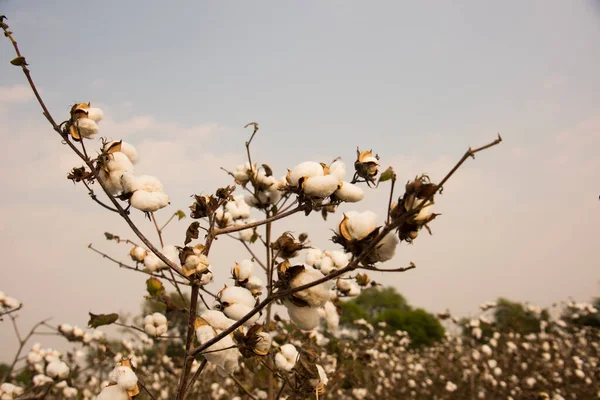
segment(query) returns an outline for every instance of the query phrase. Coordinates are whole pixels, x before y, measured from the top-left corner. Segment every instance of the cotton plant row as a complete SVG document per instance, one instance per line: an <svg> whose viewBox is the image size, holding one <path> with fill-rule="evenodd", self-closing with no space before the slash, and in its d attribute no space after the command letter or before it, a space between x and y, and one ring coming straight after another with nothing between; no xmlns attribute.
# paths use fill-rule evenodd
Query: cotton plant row
<svg viewBox="0 0 600 400"><path fill-rule="evenodd" d="M8 26L1 17L1 26L18 55L11 63L23 70L49 123L60 138L82 161L84 165L74 167L67 176L72 182L83 185L93 201L125 220L137 237L124 242L132 244L129 255L135 267L116 262L121 266L145 275L149 300L165 308L165 312L147 314L140 325L123 325L117 313L90 315L90 327L118 324L147 337L139 342L142 348L178 348L172 358L164 354L159 369L151 372L164 380L166 371L177 377L177 386L159 394L182 400L206 368L212 368L224 379L242 373L246 364L263 365L267 371L267 399L272 400L278 387L284 399L326 395L332 369L325 365L326 356L308 344L297 347L299 360L291 370L284 368L280 358L293 354L290 347L272 341L283 318L279 313L275 322L275 305L282 305L293 328L313 338L324 338L317 330L323 325L329 334L335 334L339 324L338 304L344 299L356 296L372 282L364 271L402 272L414 268L414 264L402 268L384 269L381 264L392 260L400 242L412 243L424 228L431 233L430 225L437 216L432 210L434 199L448 179L469 157L501 142L501 137L478 149L469 149L452 170L436 185L424 174L409 179L399 197L394 192L397 177L392 168L382 169L380 157L371 150L358 149L349 166L341 157L330 160L308 160L289 165L286 172L276 175L270 166L252 159L251 144L259 129L258 123L247 124L254 129L246 145L247 160L228 172L234 181L216 190L194 194L189 216L192 220L179 243L164 243L162 233L174 216L185 217L186 213L163 214L171 202L160 179L137 169L140 156L134 145L120 139L100 136L104 111L88 102L74 104L63 122L57 123L48 110L36 88L24 57L19 50ZM122 341L123 352L116 353L106 385L98 388L98 398L133 398L157 382L139 382L137 368L144 369L146 358L137 356L136 349ZM333 212L338 215L332 248L323 251L311 245L307 234L296 235L288 231L275 238L272 229L292 214L320 213L325 220ZM222 245L225 234L244 245L251 258L219 266L211 259L211 248ZM104 344L98 345L78 327L62 325L57 329L65 338L107 358L111 350ZM380 214L354 207L371 191L384 187L389 191L389 202L382 205ZM147 231L133 222L130 215L140 212L150 220L159 240L152 242ZM231 271L232 283L219 288L211 287L215 270ZM176 319L181 313L187 316L187 325L177 328ZM181 300L177 303L164 286L172 287ZM89 245L91 249L115 260ZM167 221L160 228L159 219Z"/></svg>

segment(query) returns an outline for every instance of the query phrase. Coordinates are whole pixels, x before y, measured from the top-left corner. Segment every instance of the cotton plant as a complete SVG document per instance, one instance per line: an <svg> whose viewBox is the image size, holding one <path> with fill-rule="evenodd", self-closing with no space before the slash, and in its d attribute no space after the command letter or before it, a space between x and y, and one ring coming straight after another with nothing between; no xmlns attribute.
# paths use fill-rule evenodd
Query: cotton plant
<svg viewBox="0 0 600 400"><path fill-rule="evenodd" d="M109 136L114 132L100 132L99 125L105 112L83 101L74 104L62 122L50 115L40 95L36 96L49 123L67 146L84 163L73 167L66 178L84 187L92 201L123 219L136 235L132 240L106 233L106 239L132 246L123 255L135 264L131 266L89 244L89 248L121 268L144 276L148 301L165 309L145 316L142 326L125 324L117 313L90 314L89 327L116 324L128 334L116 343L66 323L52 328L69 342L88 351L98 369L111 370L104 384L100 380L76 381L78 350L63 355L39 349L27 355L27 368L34 372L40 390L47 385L63 398L96 396L100 399L127 399L147 390L150 397L182 400L196 390L196 385L205 381L204 376L215 372L222 377L211 382L210 393L219 399L241 384L232 378L258 366L267 376L267 400L274 400L276 387L284 397L322 397L337 371L329 354L311 343L326 344L329 334L339 331L339 301L356 296L373 281L362 271L399 272L414 268L414 263L405 268L387 269L381 265L393 259L400 242L413 243L422 228L428 229L437 215L431 210L442 187L423 174L408 182L399 198L393 194L397 177L392 168L383 170L381 157L369 149L331 159L292 160L279 171L252 156L251 145L260 128L255 121L245 126L254 130L245 144L247 160L241 160L228 174L232 180L215 190L193 194L189 211L169 212L168 177L150 175L161 171L140 171L137 144ZM334 247L323 252L311 244L306 233L297 235L292 228L274 236L284 219L296 215L319 213L325 220L336 211L340 217L332 239ZM229 237L247 250L250 258L224 265L212 258L211 251ZM298 354L291 369L293 350L276 341L284 329L276 305L282 305L292 330L306 336L304 343L297 343ZM372 191L385 187L391 201L383 205L384 212L348 210L348 205L359 203ZM22 68L37 95L34 81L6 23L0 18L5 36L18 52L13 64ZM166 243L163 233L169 223L190 217L190 222L175 242ZM215 291L213 271L230 269L234 284ZM490 144L468 152L440 182L445 183L467 158L500 142L500 138ZM19 306L0 297L1 313ZM150 220L149 226L134 222L136 215ZM384 381L380 392L392 384ZM369 323L365 332L375 330ZM175 334L166 336L167 329ZM317 329L326 326L324 333Z"/></svg>

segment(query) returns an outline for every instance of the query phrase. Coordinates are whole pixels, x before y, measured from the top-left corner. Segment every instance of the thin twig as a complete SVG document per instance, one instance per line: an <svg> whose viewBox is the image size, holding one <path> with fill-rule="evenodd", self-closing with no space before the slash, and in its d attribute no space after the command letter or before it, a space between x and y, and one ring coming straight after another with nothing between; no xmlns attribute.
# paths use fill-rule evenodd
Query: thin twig
<svg viewBox="0 0 600 400"><path fill-rule="evenodd" d="M235 383L252 399L254 400L258 400L236 377L232 374L230 374L230 376Z"/></svg>
<svg viewBox="0 0 600 400"><path fill-rule="evenodd" d="M288 216L296 213L303 210L303 208L299 206L295 208L286 212L279 213L275 215L264 220L254 222L220 229L215 229L215 236L230 233L236 232L247 229L256 227L284 218Z"/></svg>
<svg viewBox="0 0 600 400"><path fill-rule="evenodd" d="M207 363L207 359L204 359L190 380L190 381L186 389L186 393L184 397L184 400L185 400L191 391L192 388L194 384L200 375Z"/></svg>

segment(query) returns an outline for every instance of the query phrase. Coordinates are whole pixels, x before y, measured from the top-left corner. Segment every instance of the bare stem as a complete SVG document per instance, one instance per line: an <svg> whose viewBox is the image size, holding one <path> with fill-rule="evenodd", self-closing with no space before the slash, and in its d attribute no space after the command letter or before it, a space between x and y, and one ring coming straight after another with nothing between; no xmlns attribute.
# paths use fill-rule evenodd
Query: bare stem
<svg viewBox="0 0 600 400"><path fill-rule="evenodd" d="M286 212L276 214L263 220L250 223L242 225L234 226L229 227L220 229L215 229L215 236L224 234L231 233L243 230L260 226L286 217L296 213L303 210L303 208L299 206L295 208Z"/></svg>

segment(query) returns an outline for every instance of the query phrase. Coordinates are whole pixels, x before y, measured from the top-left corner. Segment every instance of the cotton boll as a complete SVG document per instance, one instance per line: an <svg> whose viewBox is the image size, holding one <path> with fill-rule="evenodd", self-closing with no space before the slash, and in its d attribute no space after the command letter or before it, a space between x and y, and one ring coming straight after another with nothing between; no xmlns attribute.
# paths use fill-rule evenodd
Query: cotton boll
<svg viewBox="0 0 600 400"><path fill-rule="evenodd" d="M256 301L249 290L241 287L226 287L220 291L218 295L218 299L224 307L234 304L242 304L248 307L254 307Z"/></svg>
<svg viewBox="0 0 600 400"><path fill-rule="evenodd" d="M362 240L370 234L377 228L378 222L378 218L376 214L371 211L367 211L360 213L353 211L344 213L344 218L339 226L340 233L347 239Z"/></svg>
<svg viewBox="0 0 600 400"><path fill-rule="evenodd" d="M58 378L65 379L69 374L70 370L68 366L63 362L58 359L53 359L46 367L46 375L52 378Z"/></svg>
<svg viewBox="0 0 600 400"><path fill-rule="evenodd" d="M253 175L256 171L256 165L253 165L252 170L250 167L250 163L245 163L247 164L243 164L236 166L236 170L234 171L233 172L234 177L239 183L243 185L247 183L250 179L252 174Z"/></svg>
<svg viewBox="0 0 600 400"><path fill-rule="evenodd" d="M245 259L234 267L232 272L238 281L245 281L250 278L253 272L254 264L251 260Z"/></svg>
<svg viewBox="0 0 600 400"><path fill-rule="evenodd" d="M328 256L324 256L321 260L320 266L320 270L324 275L328 275L329 274L336 269L335 264L332 258Z"/></svg>
<svg viewBox="0 0 600 400"><path fill-rule="evenodd" d="M68 399L72 398L76 398L78 393L77 389L72 387L64 387L62 393L64 398Z"/></svg>
<svg viewBox="0 0 600 400"><path fill-rule="evenodd" d="M87 118L91 119L97 123L101 121L104 117L104 115L103 111L99 108L98 108L91 107L86 109L87 113Z"/></svg>
<svg viewBox="0 0 600 400"><path fill-rule="evenodd" d="M328 379L324 370L322 366L318 364L316 364L317 369L319 377L318 379L314 379L310 380L310 384L311 383L313 387L323 387L327 385L328 381Z"/></svg>
<svg viewBox="0 0 600 400"><path fill-rule="evenodd" d="M73 328L71 325L67 324L62 324L58 326L58 330L65 335L69 335L73 334Z"/></svg>
<svg viewBox="0 0 600 400"><path fill-rule="evenodd" d="M236 321L227 317L223 312L215 310L208 310L201 314L201 318L205 320L209 325L215 329L224 330L228 329L232 325L236 322Z"/></svg>
<svg viewBox="0 0 600 400"><path fill-rule="evenodd" d="M345 177L346 171L346 166L344 162L340 160L335 160L329 167L329 174L335 176L339 181L343 181Z"/></svg>
<svg viewBox="0 0 600 400"><path fill-rule="evenodd" d="M95 121L89 118L81 118L76 120L73 125L81 137L90 139L94 139L99 131L99 127Z"/></svg>
<svg viewBox="0 0 600 400"><path fill-rule="evenodd" d="M311 330L317 327L319 323L320 317L319 318L318 308L310 307L300 307L296 306L287 300L283 301L283 305L287 308L290 319L299 329L304 330Z"/></svg>
<svg viewBox="0 0 600 400"><path fill-rule="evenodd" d="M251 276L248 280L244 285L246 289L250 290L253 295L256 295L261 292L261 291L264 287L264 283L259 277L255 276Z"/></svg>
<svg viewBox="0 0 600 400"><path fill-rule="evenodd" d="M327 301L324 306L325 316L327 327L329 331L334 331L338 329L339 323L339 315L336 307L331 301Z"/></svg>
<svg viewBox="0 0 600 400"><path fill-rule="evenodd" d="M167 268L167 265L161 260L153 253L149 253L144 259L144 265L153 272L162 269ZM178 263L179 253L175 246L171 245L167 245L163 248L162 252L165 257L171 261L176 264Z"/></svg>
<svg viewBox="0 0 600 400"><path fill-rule="evenodd" d="M209 266L207 270L201 275L200 281L200 285L206 285L212 282L213 278L214 277L210 266Z"/></svg>
<svg viewBox="0 0 600 400"><path fill-rule="evenodd" d="M241 239L246 242L250 242L251 241L253 236L254 236L254 229L252 228L248 228L238 232L240 239ZM250 219L246 221L238 221L233 225L239 226L244 225L250 223L256 222L256 220L254 219Z"/></svg>
<svg viewBox="0 0 600 400"><path fill-rule="evenodd" d="M333 251L327 252L329 256L333 261L337 269L338 268L343 268L347 266L350 260L351 255L338 250Z"/></svg>
<svg viewBox="0 0 600 400"><path fill-rule="evenodd" d="M396 248L399 242L398 238L394 232L389 232L378 244L375 253L377 261L384 262L392 259L395 254Z"/></svg>
<svg viewBox="0 0 600 400"><path fill-rule="evenodd" d="M249 218L251 215L250 207L245 201L243 195L239 195L234 197L234 201L230 201L226 203L225 207L227 211L231 214L234 220L241 219Z"/></svg>
<svg viewBox="0 0 600 400"><path fill-rule="evenodd" d="M122 191L121 178L125 171L119 170L112 171L107 173L102 169L99 174L100 180L102 180L108 192L113 195L117 195Z"/></svg>
<svg viewBox="0 0 600 400"><path fill-rule="evenodd" d="M337 198L342 201L349 202L358 202L364 199L364 193L363 189L356 185L348 182L341 182L341 186L334 193Z"/></svg>
<svg viewBox="0 0 600 400"><path fill-rule="evenodd" d="M96 400L130 400L130 396L122 389L116 385L108 386L104 388L96 398Z"/></svg>
<svg viewBox="0 0 600 400"><path fill-rule="evenodd" d="M235 345L231 336L232 335L227 335L216 343L210 346L204 350L203 355L207 361L229 371L236 370L239 351L235 348L225 350L224 349L231 347ZM217 333L210 325L201 325L195 331L198 341L203 344L214 338ZM216 351L214 350L224 350L220 351Z"/></svg>
<svg viewBox="0 0 600 400"><path fill-rule="evenodd" d="M129 158L124 153L120 152L115 152L110 154L109 155L108 161L106 164L106 168L110 171L120 171L125 172L129 171L130 172L134 170L133 165Z"/></svg>
<svg viewBox="0 0 600 400"><path fill-rule="evenodd" d="M126 366L117 366L109 375L109 380L114 383L117 383L117 386L126 391L134 390L137 383L138 379L136 375L130 367Z"/></svg>
<svg viewBox="0 0 600 400"><path fill-rule="evenodd" d="M123 153L129 159L132 164L136 164L139 160L138 152L137 151L133 145L127 142L123 141L121 141L121 145L120 150L119 152ZM114 141L113 142L107 143L104 148L107 149L114 144L118 142Z"/></svg>
<svg viewBox="0 0 600 400"><path fill-rule="evenodd" d="M306 255L306 259L305 259L307 264L315 267L316 268L320 268L321 259L323 254L323 253L320 249L316 248L312 248L308 250Z"/></svg>
<svg viewBox="0 0 600 400"><path fill-rule="evenodd" d="M287 179L289 184L293 186L298 186L298 182L300 178L308 178L316 176L323 176L324 174L322 165L316 162L308 161L299 164L294 167L289 173Z"/></svg>
<svg viewBox="0 0 600 400"><path fill-rule="evenodd" d="M53 382L53 379L43 374L38 374L34 376L32 381L34 386L42 386Z"/></svg>
<svg viewBox="0 0 600 400"><path fill-rule="evenodd" d="M254 306L249 306L242 304L232 304L226 307L225 307L223 312L229 317L237 321L239 320L254 309ZM244 323L244 326L251 326L260 318L258 313L253 315L249 320Z"/></svg>
<svg viewBox="0 0 600 400"><path fill-rule="evenodd" d="M326 281L312 287L295 293L293 296L306 302L312 307L321 307L329 298L329 290L332 286L332 282ZM297 274L290 282L290 288L296 288L308 284L324 277L323 273L311 267L306 267L303 271Z"/></svg>
<svg viewBox="0 0 600 400"><path fill-rule="evenodd" d="M330 175L326 175L324 176L316 176L308 178L302 182L302 189L305 194L310 197L317 198L325 198L329 196L335 192L338 188L339 181L336 176Z"/></svg>
<svg viewBox="0 0 600 400"><path fill-rule="evenodd" d="M275 363L278 368L285 371L290 372L294 367L298 358L299 353L294 345L290 344L286 344L281 346L279 350L275 355Z"/></svg>
<svg viewBox="0 0 600 400"><path fill-rule="evenodd" d="M135 208L142 211L148 212L152 212L157 211L169 205L169 197L165 193L157 192L148 192L139 190L135 192L129 200L130 204Z"/></svg>

